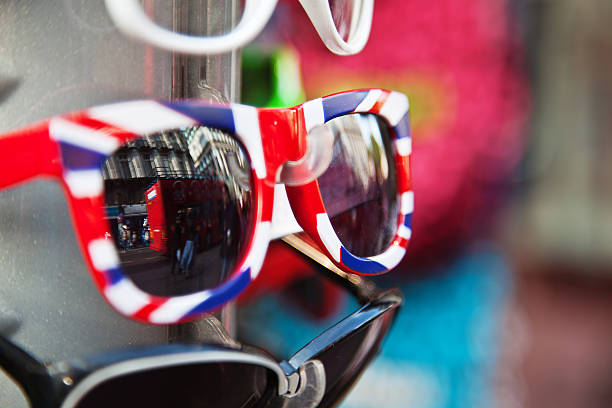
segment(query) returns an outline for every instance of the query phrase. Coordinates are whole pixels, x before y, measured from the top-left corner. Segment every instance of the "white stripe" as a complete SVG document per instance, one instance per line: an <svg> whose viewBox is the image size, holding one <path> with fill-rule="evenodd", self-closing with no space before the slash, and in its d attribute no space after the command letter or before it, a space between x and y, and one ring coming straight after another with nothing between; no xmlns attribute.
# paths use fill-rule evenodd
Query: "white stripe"
<svg viewBox="0 0 612 408"><path fill-rule="evenodd" d="M64 179L72 195L76 198L94 197L102 194L104 189L104 180L101 171L97 169L91 170L82 170L66 171L64 174Z"/></svg>
<svg viewBox="0 0 612 408"><path fill-rule="evenodd" d="M263 264L270 239L270 235L271 223L267 221L260 223L255 231L253 241L253 245L247 259L245 260L244 265L251 268L250 272L251 276L251 279L255 279L259 273Z"/></svg>
<svg viewBox="0 0 612 408"><path fill-rule="evenodd" d="M391 269L397 265L401 261L405 254L405 249L402 247L397 245L393 245L383 253L379 255L366 258L368 259L381 264L385 266L387 269Z"/></svg>
<svg viewBox="0 0 612 408"><path fill-rule="evenodd" d="M196 293L177 297L172 297L150 314L149 319L152 323L161 324L166 324L175 323L191 310L210 297L212 291L207 290Z"/></svg>
<svg viewBox="0 0 612 408"><path fill-rule="evenodd" d="M355 112L367 112L371 110L374 105L378 100L382 93L382 89L370 90L367 95L361 103L355 108Z"/></svg>
<svg viewBox="0 0 612 408"><path fill-rule="evenodd" d="M334 230L328 217L327 213L320 213L316 215L317 223L317 230L320 237L325 246L332 256L336 262L340 262L341 258L341 243Z"/></svg>
<svg viewBox="0 0 612 408"><path fill-rule="evenodd" d="M149 304L150 304L150 296L148 295L137 287L128 279L123 278L118 282L107 287L104 292L105 296L114 308L124 315L130 316Z"/></svg>
<svg viewBox="0 0 612 408"><path fill-rule="evenodd" d="M324 123L324 112L323 107L322 100L323 99L320 98L307 102L302 105L305 121L306 131L309 132L315 127L320 126Z"/></svg>
<svg viewBox="0 0 612 408"><path fill-rule="evenodd" d="M414 192L412 191L407 191L409 192L402 193L401 198L400 210L401 214L411 214L414 210Z"/></svg>
<svg viewBox="0 0 612 408"><path fill-rule="evenodd" d="M118 267L120 262L114 245L112 241L104 239L94 239L88 245L88 251L94 267L99 271L104 271Z"/></svg>
<svg viewBox="0 0 612 408"><path fill-rule="evenodd" d="M386 118L392 126L396 126L398 123L409 110L409 103L408 99L404 94L397 92L391 92L380 110L380 114Z"/></svg>
<svg viewBox="0 0 612 408"><path fill-rule="evenodd" d="M103 132L94 130L88 127L71 122L61 118L54 118L50 120L49 128L49 132L52 139L64 142L108 155L114 152L119 147L119 141L115 138Z"/></svg>
<svg viewBox="0 0 612 408"><path fill-rule="evenodd" d="M165 130L169 130L194 125L197 121L189 117L153 101L144 100L140 101L126 102L113 104L92 108L87 111L88 115L95 119L108 123L136 134L144 135Z"/></svg>
<svg viewBox="0 0 612 408"><path fill-rule="evenodd" d="M408 156L411 154L412 150L412 141L410 137L401 137L403 138L396 139L394 142L396 150L397 153L402 156Z"/></svg>
<svg viewBox="0 0 612 408"><path fill-rule="evenodd" d="M260 130L258 113L256 108L244 105L236 104L232 104L231 107L233 115L235 129L237 134L247 149L251 159L252 166L255 170L257 177L261 179L266 178L266 169Z"/></svg>
<svg viewBox="0 0 612 408"><path fill-rule="evenodd" d="M270 240L276 239L290 234L303 231L294 216L289 202L284 184L276 184L275 187L272 220L270 236Z"/></svg>
<svg viewBox="0 0 612 408"><path fill-rule="evenodd" d="M408 241L411 237L412 233L411 229L407 227L403 224L401 224L398 229L397 234L399 236L405 239L408 239Z"/></svg>

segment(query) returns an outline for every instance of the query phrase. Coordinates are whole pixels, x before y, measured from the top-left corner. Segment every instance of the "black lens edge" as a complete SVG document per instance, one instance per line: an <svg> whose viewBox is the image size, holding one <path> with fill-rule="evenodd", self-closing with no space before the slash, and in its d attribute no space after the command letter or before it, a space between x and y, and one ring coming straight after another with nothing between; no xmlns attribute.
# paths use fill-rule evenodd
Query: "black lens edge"
<svg viewBox="0 0 612 408"><path fill-rule="evenodd" d="M273 377L268 386L273 394L283 394L287 386L285 376L277 362L261 353L255 353L217 345L204 345L200 346L172 344L158 346L138 348L105 354L86 360L56 363L51 366L54 383L62 396L61 400L66 401L88 377L105 370L116 371L110 375L87 385L85 389L79 390L74 403L69 407L78 406L83 399L99 386L124 376L137 375L150 370L175 368L183 364L223 363L248 364L265 369ZM147 366L134 368L130 363L152 359L159 359L159 364L144 364ZM178 355L182 358L180 362L167 361L169 357ZM231 353L225 358L219 358L219 353ZM124 363L128 368L124 370L116 369ZM210 358L202 358L206 352L211 353ZM72 383L66 383L66 379Z"/></svg>
<svg viewBox="0 0 612 408"><path fill-rule="evenodd" d="M394 308L385 313L380 315L345 338L336 343L336 346L327 350L318 356L323 361L324 365L330 366L326 371L326 390L323 398L319 405L319 408L327 408L334 407L343 400L357 382L365 370L374 359L379 352L382 343L386 337L395 319L398 309ZM363 345L365 340L372 325L380 320L381 324L376 333L376 336L360 359L346 359L342 358L342 364L338 367L331 367L332 362L339 360L332 355L341 353L343 348L345 352L351 351L350 340L357 340L357 344ZM337 375L333 378L334 368Z"/></svg>
<svg viewBox="0 0 612 408"><path fill-rule="evenodd" d="M298 351L289 359L281 364L288 375L291 367L295 372L305 362L312 359L316 359L316 356L354 332L381 316L400 307L403 301L403 297L399 288L395 287L380 293L378 297L326 330Z"/></svg>

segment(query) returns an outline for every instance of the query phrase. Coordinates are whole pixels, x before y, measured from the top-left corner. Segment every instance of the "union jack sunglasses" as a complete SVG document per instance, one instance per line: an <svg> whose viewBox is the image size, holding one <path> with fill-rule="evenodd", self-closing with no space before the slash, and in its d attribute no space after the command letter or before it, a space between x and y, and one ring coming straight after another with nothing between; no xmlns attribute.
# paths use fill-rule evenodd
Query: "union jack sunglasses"
<svg viewBox="0 0 612 408"><path fill-rule="evenodd" d="M121 314L149 324L170 324L191 320L216 309L240 294L259 273L270 239L303 230L330 260L343 271L371 275L387 272L400 262L410 239L413 202L410 169L411 142L408 117L409 105L405 95L392 91L373 89L343 92L304 103L293 108L263 109L237 104L217 104L200 101L159 102L148 100L115 103L59 116L1 136L0 189L42 176L55 178L63 185L81 250L96 285L109 304Z"/></svg>

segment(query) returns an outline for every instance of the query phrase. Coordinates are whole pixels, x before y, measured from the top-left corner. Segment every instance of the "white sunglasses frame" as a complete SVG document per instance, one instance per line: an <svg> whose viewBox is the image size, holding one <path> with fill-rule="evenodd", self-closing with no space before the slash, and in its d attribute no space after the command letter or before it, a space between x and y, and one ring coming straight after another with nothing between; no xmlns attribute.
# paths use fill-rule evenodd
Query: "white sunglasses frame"
<svg viewBox="0 0 612 408"><path fill-rule="evenodd" d="M242 16L238 24L228 33L217 36L194 36L175 32L159 26L148 17L137 0L105 0L106 7L112 20L123 34L166 50L198 55L225 53L243 47L251 41L261 32L273 13L278 0L246 0ZM320 37L329 50L338 55L352 55L360 52L365 46L369 37L373 14L374 0L354 0L355 5L348 37L348 42L344 40L335 26L328 0L299 0Z"/></svg>

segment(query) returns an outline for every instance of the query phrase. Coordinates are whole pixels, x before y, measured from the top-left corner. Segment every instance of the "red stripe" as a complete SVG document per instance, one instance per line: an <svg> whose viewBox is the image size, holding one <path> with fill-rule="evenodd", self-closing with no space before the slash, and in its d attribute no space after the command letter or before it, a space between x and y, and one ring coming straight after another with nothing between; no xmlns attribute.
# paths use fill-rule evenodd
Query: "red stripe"
<svg viewBox="0 0 612 408"><path fill-rule="evenodd" d="M382 107L388 98L390 94L389 92L384 91L382 94L370 110L370 112L377 113L379 113Z"/></svg>
<svg viewBox="0 0 612 408"><path fill-rule="evenodd" d="M96 270L93 266L93 264L90 264L90 268L92 272L93 270L92 276L98 288L102 289L109 285L109 281L105 272ZM89 260L89 255L87 252L87 257Z"/></svg>
<svg viewBox="0 0 612 408"><path fill-rule="evenodd" d="M146 305L131 316L135 317L134 318L144 321L150 321L150 314L154 312L156 310L166 302L166 300L161 300L160 302L150 303Z"/></svg>
<svg viewBox="0 0 612 408"><path fill-rule="evenodd" d="M64 117L72 122L103 133L109 136L117 138L122 143L126 143L126 142L140 137L141 136L110 124L92 118L83 113L72 115Z"/></svg>
<svg viewBox="0 0 612 408"><path fill-rule="evenodd" d="M401 247L406 248L409 242L409 240L398 235L397 234L393 242L393 245L397 245Z"/></svg>
<svg viewBox="0 0 612 408"><path fill-rule="evenodd" d="M410 156L395 155L395 161L397 172L397 189L399 194L412 190L412 182L410 168Z"/></svg>
<svg viewBox="0 0 612 408"><path fill-rule="evenodd" d="M274 200L274 185L265 179L260 182L261 190L260 188L261 193L258 198L262 201L258 204L260 204L262 208L262 212L261 221L271 221L272 219L273 208ZM253 177L255 177L255 173L253 170Z"/></svg>

